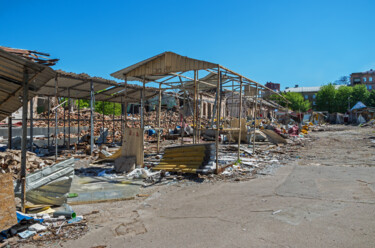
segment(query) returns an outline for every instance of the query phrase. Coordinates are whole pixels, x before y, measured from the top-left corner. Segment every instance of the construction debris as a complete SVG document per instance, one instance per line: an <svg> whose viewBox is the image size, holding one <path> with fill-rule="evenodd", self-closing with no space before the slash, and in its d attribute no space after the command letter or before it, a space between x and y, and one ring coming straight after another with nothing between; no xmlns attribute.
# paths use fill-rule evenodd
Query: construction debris
<svg viewBox="0 0 375 248"><path fill-rule="evenodd" d="M1 168L0 173L9 173L13 174L14 179L18 179L21 169L21 150L12 150L8 149L8 150L4 152L0 152L0 162ZM26 168L29 173L31 173L39 169L52 165L55 161L48 159L43 159L39 157L34 153L28 151L26 157Z"/></svg>

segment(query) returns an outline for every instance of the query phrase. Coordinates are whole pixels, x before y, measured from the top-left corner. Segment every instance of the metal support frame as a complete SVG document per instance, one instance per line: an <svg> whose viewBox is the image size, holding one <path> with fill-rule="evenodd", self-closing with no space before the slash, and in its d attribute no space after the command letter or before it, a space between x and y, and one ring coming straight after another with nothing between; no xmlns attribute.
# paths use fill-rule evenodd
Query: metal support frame
<svg viewBox="0 0 375 248"><path fill-rule="evenodd" d="M157 152L159 155L160 151L160 134L161 130L160 123L161 107L162 97L162 93L161 88L162 84L160 82L159 87L159 92L158 103L158 107L157 116L158 114L157 123Z"/></svg>
<svg viewBox="0 0 375 248"><path fill-rule="evenodd" d="M77 109L78 115L77 121L78 129L78 134L77 143L79 143L80 133L80 99L77 99L78 104L77 104L78 106L77 107L78 111Z"/></svg>
<svg viewBox="0 0 375 248"><path fill-rule="evenodd" d="M128 102L126 100L125 106L125 112L124 127L124 132L127 126L127 114ZM125 100L128 98L126 98L127 96L127 77L125 76L124 90L124 94ZM134 105L132 106L133 108L133 112L134 110ZM133 113L134 115L134 112Z"/></svg>
<svg viewBox="0 0 375 248"><path fill-rule="evenodd" d="M93 114L94 108L94 87L92 79L90 82L90 127L91 131L90 138L90 154L91 156L93 152L94 140L94 112Z"/></svg>
<svg viewBox="0 0 375 248"><path fill-rule="evenodd" d="M241 131L242 125L242 87L242 76L240 79L240 89L239 110L239 127L238 144L238 150L237 159L240 160L240 151L241 139L242 129Z"/></svg>
<svg viewBox="0 0 375 248"><path fill-rule="evenodd" d="M71 142L70 144L71 128L70 130L71 124L71 103L70 92L70 88L68 88L68 149L70 149L70 146Z"/></svg>
<svg viewBox="0 0 375 248"><path fill-rule="evenodd" d="M8 149L12 149L12 116L9 116L8 119Z"/></svg>
<svg viewBox="0 0 375 248"><path fill-rule="evenodd" d="M181 82L181 86L183 89L184 95L183 102L183 106L182 113L180 113L181 123L181 129L180 127L181 133L181 145L185 144L184 143L185 124L185 119L184 117L186 109L186 93L185 89L183 85L183 83L180 77L179 78ZM180 109L181 111L181 108Z"/></svg>
<svg viewBox="0 0 375 248"><path fill-rule="evenodd" d="M58 110L57 112L58 107L56 105L55 107L55 161L57 161L58 151ZM55 79L55 95L56 103L58 106L58 79L56 74Z"/></svg>
<svg viewBox="0 0 375 248"><path fill-rule="evenodd" d="M28 72L26 68L24 68L23 89L23 98L22 119L22 130L21 151L21 170L20 177L22 185L21 192L21 208L22 212L25 212L26 194L26 160L27 150L26 152L27 146L27 119L28 91L29 83Z"/></svg>
<svg viewBox="0 0 375 248"><path fill-rule="evenodd" d="M47 140L48 148L50 147L50 96L47 97L48 106L48 110L47 112L48 116L47 125L48 125L47 130L48 136Z"/></svg>
<svg viewBox="0 0 375 248"><path fill-rule="evenodd" d="M218 107L216 107L216 116L217 120L216 125L215 139L216 155L216 173L219 174L219 164L218 160L219 154L219 137L220 119L220 111ZM220 84L221 86L220 65L218 68L218 75L216 91L217 99L216 103L219 103L220 101Z"/></svg>
<svg viewBox="0 0 375 248"><path fill-rule="evenodd" d="M254 116L254 122L253 139L253 155L255 155L255 144L256 128L256 123L258 115L257 110L258 96L259 92L258 90L258 86L257 84L256 89L255 101Z"/></svg>
<svg viewBox="0 0 375 248"><path fill-rule="evenodd" d="M127 111L127 107L125 110L124 108L125 106L123 100L123 96L121 96L121 116L120 114L121 118L120 122L121 128L120 127L121 131L121 138L120 142L122 146L123 137L124 127L123 125L124 123L123 119L125 117L122 115L126 114L124 115L128 114L126 113Z"/></svg>
<svg viewBox="0 0 375 248"><path fill-rule="evenodd" d="M197 103L196 99L197 93L197 72L198 71L194 70L194 91L193 108L193 131L194 129L193 136L193 142L195 145L196 141L197 123L197 115L196 117L197 109Z"/></svg>
<svg viewBox="0 0 375 248"><path fill-rule="evenodd" d="M30 151L33 152L33 97L30 101L30 121L29 134L30 138L29 143L30 147Z"/></svg>
<svg viewBox="0 0 375 248"><path fill-rule="evenodd" d="M66 113L64 105L66 103L62 104L63 112L63 135L64 133L63 141L63 145L65 149L66 147Z"/></svg>
<svg viewBox="0 0 375 248"><path fill-rule="evenodd" d="M113 113L112 118L113 124L112 139L112 144L115 144L115 106L116 106L114 102L113 103ZM104 110L103 112L103 117L104 115Z"/></svg>

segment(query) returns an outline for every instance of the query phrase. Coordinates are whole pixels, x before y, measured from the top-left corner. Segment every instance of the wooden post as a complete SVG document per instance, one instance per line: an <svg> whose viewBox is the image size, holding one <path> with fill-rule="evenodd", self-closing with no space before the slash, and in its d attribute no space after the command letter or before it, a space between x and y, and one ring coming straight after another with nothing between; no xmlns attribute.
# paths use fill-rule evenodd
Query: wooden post
<svg viewBox="0 0 375 248"><path fill-rule="evenodd" d="M159 155L160 151L160 133L161 129L160 124L161 107L162 97L161 89L162 83L159 83L159 90L158 107L158 112L157 110L158 117L157 122L158 120L157 133L157 152Z"/></svg>
<svg viewBox="0 0 375 248"><path fill-rule="evenodd" d="M90 154L91 156L93 152L94 140L94 87L92 79L90 82L90 126L91 130L90 137Z"/></svg>
<svg viewBox="0 0 375 248"><path fill-rule="evenodd" d="M21 170L20 177L22 185L21 192L21 208L22 212L25 212L26 194L26 160L27 150L26 152L27 144L27 115L28 109L27 111L28 103L28 91L29 83L28 72L26 68L24 68L23 83L23 96L22 121L22 130L21 151Z"/></svg>
<svg viewBox="0 0 375 248"><path fill-rule="evenodd" d="M238 154L237 159L240 160L240 151L241 138L242 131L241 133L242 123L242 93L243 81L241 76L240 78L240 90L239 109L239 127L238 144Z"/></svg>
<svg viewBox="0 0 375 248"><path fill-rule="evenodd" d="M258 83L256 86L255 104L254 121L253 139L253 155L255 155L255 144L256 128L256 122L258 114L257 115L257 110L258 94L259 94L258 89Z"/></svg>
<svg viewBox="0 0 375 248"><path fill-rule="evenodd" d="M219 134L220 116L220 111L218 106L216 106L216 116L217 120L216 125L215 139L216 155L216 173L219 174L219 164L218 160L219 152ZM217 86L216 90L217 98L216 104L219 104L220 102L220 97L221 77L220 66L218 66L218 73Z"/></svg>
<svg viewBox="0 0 375 248"><path fill-rule="evenodd" d="M12 149L12 116L9 116L8 119L8 149Z"/></svg>

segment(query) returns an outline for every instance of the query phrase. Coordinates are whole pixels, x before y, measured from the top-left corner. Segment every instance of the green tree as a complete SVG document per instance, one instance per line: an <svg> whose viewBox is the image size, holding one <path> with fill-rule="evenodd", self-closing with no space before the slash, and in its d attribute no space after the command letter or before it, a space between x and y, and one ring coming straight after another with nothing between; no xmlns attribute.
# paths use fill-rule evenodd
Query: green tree
<svg viewBox="0 0 375 248"><path fill-rule="evenodd" d="M318 92L317 91L316 98L317 110L323 111L327 111L331 113L335 111L336 107L335 102L336 95L336 91L335 86L331 83L327 85L322 86Z"/></svg>
<svg viewBox="0 0 375 248"><path fill-rule="evenodd" d="M303 95L299 93L293 92L289 92L281 94L290 102L288 105L288 107L294 111L299 112L305 112L311 109L311 105L309 101L304 99ZM272 95L270 98L270 99L275 101L282 106L287 106L286 102L280 97L277 95Z"/></svg>
<svg viewBox="0 0 375 248"><path fill-rule="evenodd" d="M343 113L347 110L349 105L348 104L350 101L350 106L353 106L352 101L353 88L348 86L341 86L336 90L335 97L335 106L334 111Z"/></svg>
<svg viewBox="0 0 375 248"><path fill-rule="evenodd" d="M369 96L366 102L365 103L366 105L371 107L375 107L375 90L372 90L369 94Z"/></svg>
<svg viewBox="0 0 375 248"><path fill-rule="evenodd" d="M352 100L352 104L354 104L358 102L359 101L363 102L364 104L368 103L368 100L370 96L370 92L367 90L366 85L360 84L358 84L353 87Z"/></svg>

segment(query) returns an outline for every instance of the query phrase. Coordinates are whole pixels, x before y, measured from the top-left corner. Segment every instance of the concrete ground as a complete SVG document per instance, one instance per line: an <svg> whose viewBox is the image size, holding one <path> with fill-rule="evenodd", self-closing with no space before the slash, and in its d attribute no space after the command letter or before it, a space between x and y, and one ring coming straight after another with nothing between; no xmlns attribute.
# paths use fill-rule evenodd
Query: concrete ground
<svg viewBox="0 0 375 248"><path fill-rule="evenodd" d="M79 247L91 247L102 245L109 247L266 247L375 247L375 177L374 148L370 138L375 133L372 128L350 127L344 131L318 132L311 134L316 140L298 152L299 159L278 169L274 174L243 182L224 182L195 184L187 186L182 185L162 187L148 199L76 206L77 211L84 213L99 209L101 213L90 217L90 232L76 240L51 244L48 246Z"/></svg>

